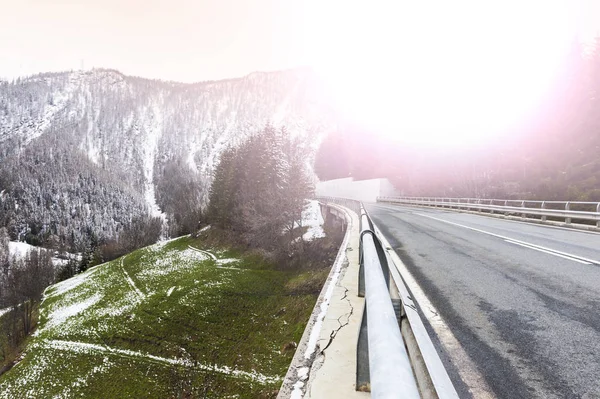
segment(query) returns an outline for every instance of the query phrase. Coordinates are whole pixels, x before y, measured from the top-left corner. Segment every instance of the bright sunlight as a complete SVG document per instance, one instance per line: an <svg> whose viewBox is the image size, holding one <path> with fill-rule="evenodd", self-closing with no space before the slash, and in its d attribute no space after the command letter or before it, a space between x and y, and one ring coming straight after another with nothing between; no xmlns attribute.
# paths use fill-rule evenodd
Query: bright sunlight
<svg viewBox="0 0 600 399"><path fill-rule="evenodd" d="M500 137L543 96L574 38L579 11L569 0L542 0L487 2L473 0L443 1L376 1L310 0L304 7L306 26L303 35L304 50L313 65L325 78L335 92L343 112L389 136L405 142L449 146L481 142Z"/></svg>

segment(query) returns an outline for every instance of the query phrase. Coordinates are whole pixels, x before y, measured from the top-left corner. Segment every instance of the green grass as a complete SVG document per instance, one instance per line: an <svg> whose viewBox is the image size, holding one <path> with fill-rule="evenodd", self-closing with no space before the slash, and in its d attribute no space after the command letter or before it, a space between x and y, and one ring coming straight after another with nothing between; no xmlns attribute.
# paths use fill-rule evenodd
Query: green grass
<svg viewBox="0 0 600 399"><path fill-rule="evenodd" d="M23 360L0 378L0 398L90 397L97 398L235 397L242 398L267 397L279 388L294 353L281 353L281 348L290 341L298 342L316 299L315 289L302 289L304 280L316 287L315 277L323 283L326 272L282 272L255 253L247 254L228 249L204 248L201 240L185 237L167 243L138 250L124 257L91 269L85 273L49 288L40 309L40 326L28 345ZM218 257L218 262L188 247L209 250Z"/></svg>

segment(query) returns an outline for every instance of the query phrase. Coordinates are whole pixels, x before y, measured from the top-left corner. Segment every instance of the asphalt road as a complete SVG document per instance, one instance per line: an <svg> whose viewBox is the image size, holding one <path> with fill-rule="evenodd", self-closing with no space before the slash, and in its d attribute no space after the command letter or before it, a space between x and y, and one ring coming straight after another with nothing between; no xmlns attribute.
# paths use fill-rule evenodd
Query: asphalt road
<svg viewBox="0 0 600 399"><path fill-rule="evenodd" d="M470 386L457 372L450 372L461 397L482 396L472 392L488 392L487 396L510 399L531 398L600 398L600 234L522 223L477 215L422 208L375 204L365 204L368 212L437 310L486 383L479 387ZM446 364L460 364L455 358L456 350L446 346L443 336L434 340Z"/></svg>

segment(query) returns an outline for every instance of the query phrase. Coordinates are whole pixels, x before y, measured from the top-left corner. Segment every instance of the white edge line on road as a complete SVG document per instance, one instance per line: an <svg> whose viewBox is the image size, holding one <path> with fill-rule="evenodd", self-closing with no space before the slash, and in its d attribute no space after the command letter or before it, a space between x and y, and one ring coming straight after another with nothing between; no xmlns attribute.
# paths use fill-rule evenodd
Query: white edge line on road
<svg viewBox="0 0 600 399"><path fill-rule="evenodd" d="M580 260L576 258L570 257L553 252L538 248L518 242L511 240L506 239L503 241L513 244L538 251L556 256L573 261L584 264L591 265L592 263Z"/></svg>
<svg viewBox="0 0 600 399"><path fill-rule="evenodd" d="M583 261L582 263L600 265L600 261L591 259L557 250L530 243L509 237L493 233L479 229L457 223L448 221L443 219L419 213L413 213L416 215L432 219L449 224L464 228L484 234L500 238L506 241L509 241L515 244L517 243L527 247L551 254L555 256L563 257L567 259Z"/></svg>
<svg viewBox="0 0 600 399"><path fill-rule="evenodd" d="M431 302L390 244L381 232L373 222L375 230L381 240L384 247L392 259L395 266L412 295L413 302L417 304L430 325L435 332L455 366L461 378L472 394L474 398L483 399L494 399L495 397L492 392L485 379L452 332L435 307Z"/></svg>

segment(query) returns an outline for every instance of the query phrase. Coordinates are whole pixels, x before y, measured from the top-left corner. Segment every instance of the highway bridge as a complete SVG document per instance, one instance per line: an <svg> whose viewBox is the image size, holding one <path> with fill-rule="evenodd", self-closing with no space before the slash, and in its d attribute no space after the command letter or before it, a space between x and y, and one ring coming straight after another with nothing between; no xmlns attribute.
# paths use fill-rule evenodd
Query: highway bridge
<svg viewBox="0 0 600 399"><path fill-rule="evenodd" d="M461 212L434 204L426 208L405 200L363 204L393 266L401 276L408 293L407 302L413 301L441 364L452 385L428 391L419 386L421 397L506 398L600 398L600 235L597 231L598 209L574 211L589 224L574 230L570 214L561 214L563 227L540 224L535 220L531 223L496 217L490 213ZM346 327L354 330L357 336L360 329L360 312L355 312L355 323L348 322ZM357 350L351 338L345 345L351 347L345 357L357 357ZM342 393L345 384L356 390L353 375L349 382L334 382ZM519 209L516 213L519 219L539 211ZM308 391L307 397L321 397L318 390ZM414 397L398 391L397 395L379 397ZM335 364L338 351L328 357ZM339 397L352 397L341 393Z"/></svg>

